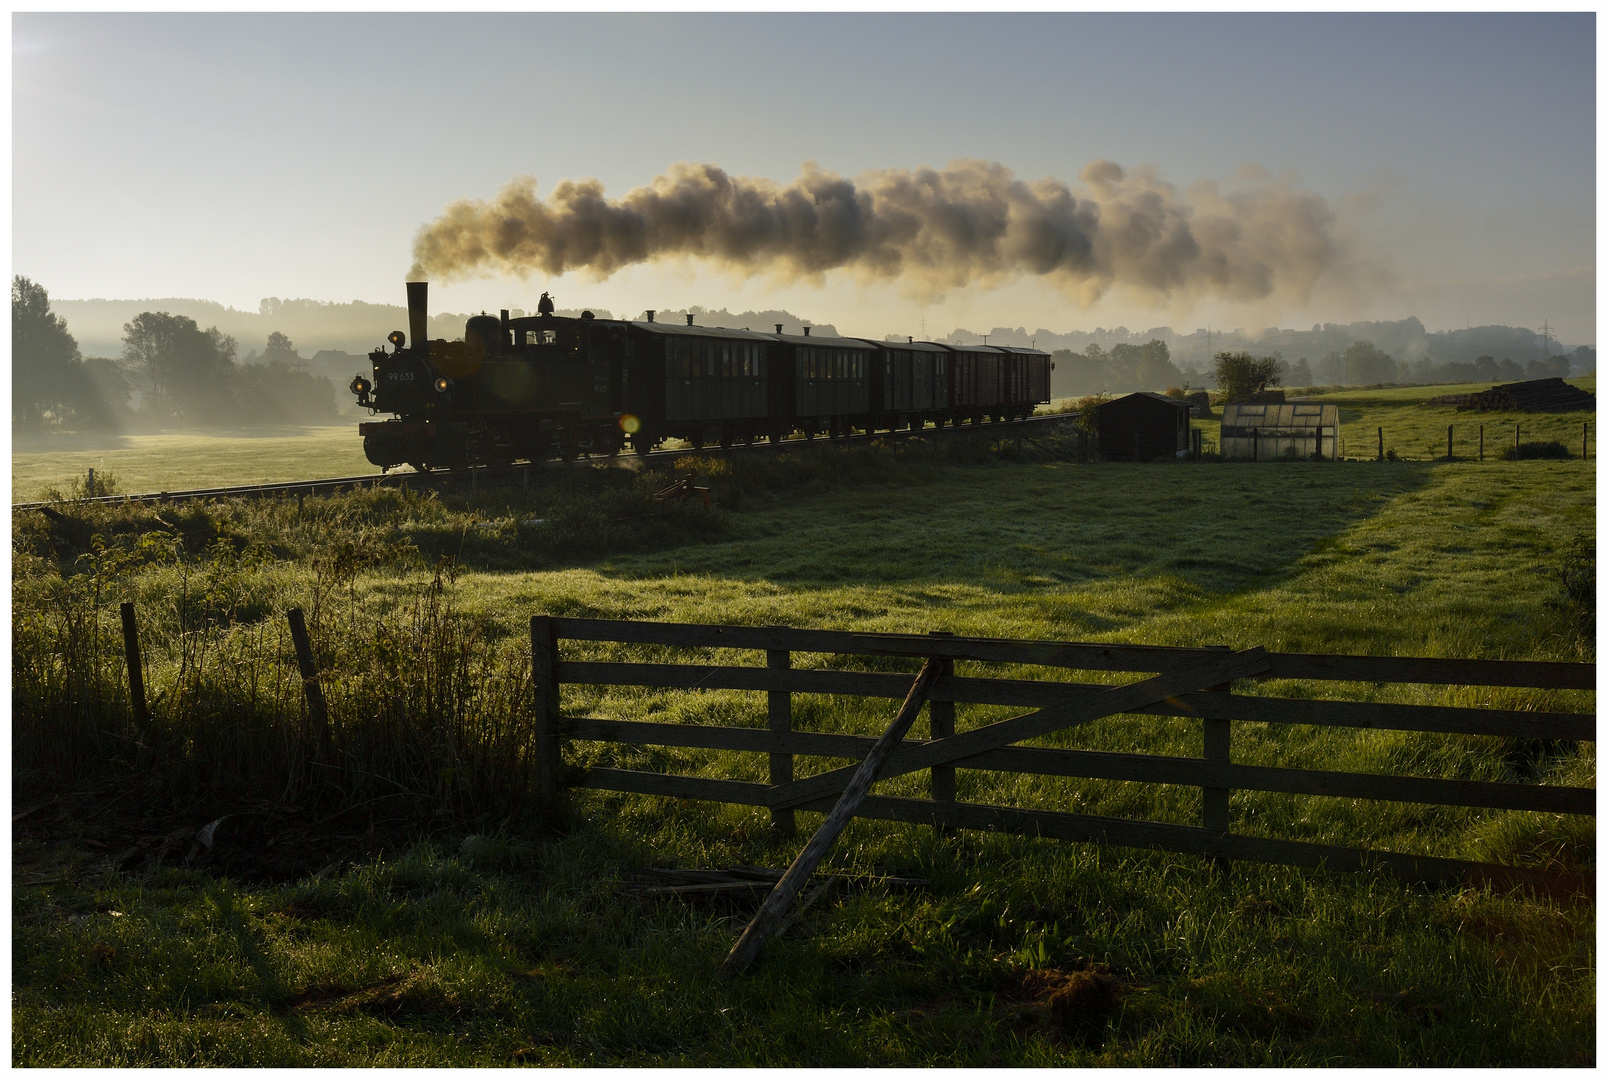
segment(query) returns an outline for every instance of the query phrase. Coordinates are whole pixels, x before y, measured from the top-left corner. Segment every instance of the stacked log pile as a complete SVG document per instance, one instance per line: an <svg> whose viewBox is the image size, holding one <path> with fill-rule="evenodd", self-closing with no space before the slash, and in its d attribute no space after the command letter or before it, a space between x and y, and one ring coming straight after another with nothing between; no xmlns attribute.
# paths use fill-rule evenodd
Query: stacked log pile
<svg viewBox="0 0 1608 1080"><path fill-rule="evenodd" d="M1495 386L1481 393L1448 395L1431 399L1428 404L1456 406L1459 411L1548 412L1595 411L1595 396L1564 382L1562 378L1554 377Z"/></svg>

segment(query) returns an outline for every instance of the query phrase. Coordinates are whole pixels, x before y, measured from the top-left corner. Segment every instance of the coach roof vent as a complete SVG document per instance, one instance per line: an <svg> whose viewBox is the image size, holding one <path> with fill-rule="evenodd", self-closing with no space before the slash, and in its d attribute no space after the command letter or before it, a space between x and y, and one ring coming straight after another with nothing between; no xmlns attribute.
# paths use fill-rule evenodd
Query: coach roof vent
<svg viewBox="0 0 1608 1080"><path fill-rule="evenodd" d="M810 327L806 325L802 329L803 336L808 337L810 334Z"/></svg>
<svg viewBox="0 0 1608 1080"><path fill-rule="evenodd" d="M780 335L783 330L783 324L774 324L776 334Z"/></svg>
<svg viewBox="0 0 1608 1080"><path fill-rule="evenodd" d="M694 315L691 313L687 313L686 316L687 326L694 326Z"/></svg>
<svg viewBox="0 0 1608 1080"><path fill-rule="evenodd" d="M646 310L646 321L650 323L654 323L655 314L655 310Z"/></svg>

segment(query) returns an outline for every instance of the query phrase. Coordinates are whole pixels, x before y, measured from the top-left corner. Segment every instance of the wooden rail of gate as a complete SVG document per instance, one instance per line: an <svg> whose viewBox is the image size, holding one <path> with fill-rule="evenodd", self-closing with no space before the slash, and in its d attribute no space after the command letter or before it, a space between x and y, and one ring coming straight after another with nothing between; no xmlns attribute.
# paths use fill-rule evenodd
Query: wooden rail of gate
<svg viewBox="0 0 1608 1080"><path fill-rule="evenodd" d="M572 781L577 787L771 807L776 826L792 832L792 806L823 812L833 808L835 793L804 803L777 793L792 780L793 755L863 759L876 738L798 731L792 728L792 693L904 698L912 675L792 667L793 652L941 659L947 664L928 701L930 731L935 740L954 733L954 705L964 703L1043 709L1086 702L1111 684L955 676L952 662L959 660L1112 672L1162 672L1225 653L1227 649L1068 643L963 637L615 621L537 616L531 620L539 785L550 800L561 794L561 741L568 739L765 753L770 756L770 785L614 768L594 768ZM931 770L932 798L869 796L856 816L1189 853L1219 858L1345 870L1379 867L1415 881L1465 879L1544 884L1548 875L1527 868L1234 834L1229 823L1229 791L1242 790L1594 816L1595 788L1336 772L1234 764L1231 753L1232 724L1237 721L1594 742L1595 714L1248 696L1220 684L1133 711L1198 720L1204 727L1203 758L1014 746L992 749ZM955 768L1196 786L1204 791L1200 826L957 802L953 780ZM1270 653L1261 678L1595 690L1595 664ZM697 690L748 690L768 693L768 727L743 728L560 716L559 688L564 683ZM559 643L566 640L764 652L764 666L565 661Z"/></svg>

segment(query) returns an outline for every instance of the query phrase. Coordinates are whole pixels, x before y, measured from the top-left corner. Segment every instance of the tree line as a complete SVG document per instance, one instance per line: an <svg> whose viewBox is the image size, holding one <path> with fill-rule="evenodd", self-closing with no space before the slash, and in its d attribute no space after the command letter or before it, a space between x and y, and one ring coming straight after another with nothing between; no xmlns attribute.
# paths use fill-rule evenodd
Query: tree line
<svg viewBox="0 0 1608 1080"><path fill-rule="evenodd" d="M47 289L25 277L15 276L12 283L13 325L13 429L25 431L78 430L119 430L128 426L200 425L229 427L326 421L336 416L334 383L297 367L302 361L288 337L271 332L264 352L240 362L237 341L214 326L203 330L191 317L146 311L125 324L120 358L83 357L66 321L52 312Z"/></svg>
<svg viewBox="0 0 1608 1080"><path fill-rule="evenodd" d="M1277 354L1257 357L1246 351L1216 353L1209 371L1174 364L1167 342L1155 338L1143 345L1119 344L1108 350L1092 343L1081 352L1055 350L1052 395L1057 398L1132 392L1215 388L1231 399L1239 395L1245 384L1247 365L1254 362L1258 387L1365 386L1383 384L1424 384L1478 382L1500 383L1552 377L1569 377L1573 368L1595 367L1595 351L1584 345L1571 352L1523 362L1483 355L1472 361L1437 362L1432 358L1400 362L1368 340L1359 340L1314 361L1302 356L1290 362Z"/></svg>

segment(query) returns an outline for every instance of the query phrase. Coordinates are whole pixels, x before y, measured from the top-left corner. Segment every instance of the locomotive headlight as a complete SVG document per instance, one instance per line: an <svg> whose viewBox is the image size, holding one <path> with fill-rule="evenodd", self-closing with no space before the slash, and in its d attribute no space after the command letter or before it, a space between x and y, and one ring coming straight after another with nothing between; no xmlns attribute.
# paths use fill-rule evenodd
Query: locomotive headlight
<svg viewBox="0 0 1608 1080"><path fill-rule="evenodd" d="M437 392L446 392L453 383L447 376L440 376L435 381L434 386Z"/></svg>
<svg viewBox="0 0 1608 1080"><path fill-rule="evenodd" d="M399 349L404 346L406 339L405 335L400 329L392 332L388 335L387 339L393 346Z"/></svg>

